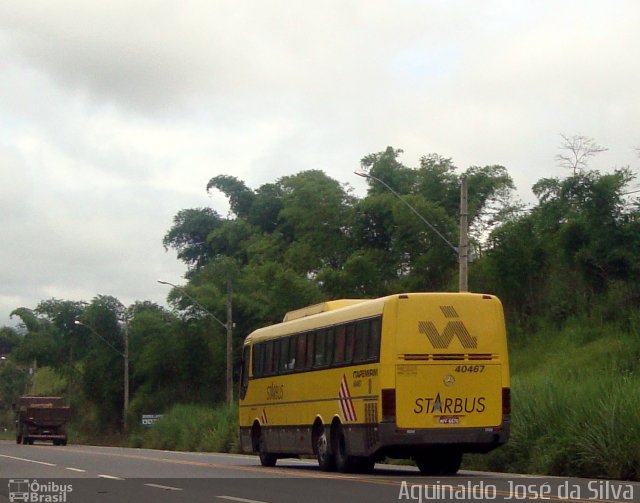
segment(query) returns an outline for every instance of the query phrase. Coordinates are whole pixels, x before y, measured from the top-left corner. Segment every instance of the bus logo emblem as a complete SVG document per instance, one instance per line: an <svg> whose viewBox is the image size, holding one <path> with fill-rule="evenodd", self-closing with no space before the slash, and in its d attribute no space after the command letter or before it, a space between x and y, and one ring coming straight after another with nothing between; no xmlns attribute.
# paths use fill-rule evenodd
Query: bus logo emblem
<svg viewBox="0 0 640 503"><path fill-rule="evenodd" d="M471 336L462 321L456 320L457 321L450 320L441 334L431 321L418 321L418 332L427 336L428 340L435 349L444 349L449 347L454 337L457 337L463 348L468 349L477 348L477 338ZM441 306L441 310L445 317L450 319L459 317L453 306Z"/></svg>

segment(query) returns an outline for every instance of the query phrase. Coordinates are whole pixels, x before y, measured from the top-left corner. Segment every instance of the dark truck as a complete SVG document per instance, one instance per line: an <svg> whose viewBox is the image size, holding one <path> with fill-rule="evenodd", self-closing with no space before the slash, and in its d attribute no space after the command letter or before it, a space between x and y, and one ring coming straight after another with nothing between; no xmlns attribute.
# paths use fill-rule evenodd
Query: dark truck
<svg viewBox="0 0 640 503"><path fill-rule="evenodd" d="M16 443L33 444L34 440L52 440L54 445L67 445L66 425L70 417L70 407L65 405L62 397L48 397L22 396L14 407L17 414L16 425Z"/></svg>

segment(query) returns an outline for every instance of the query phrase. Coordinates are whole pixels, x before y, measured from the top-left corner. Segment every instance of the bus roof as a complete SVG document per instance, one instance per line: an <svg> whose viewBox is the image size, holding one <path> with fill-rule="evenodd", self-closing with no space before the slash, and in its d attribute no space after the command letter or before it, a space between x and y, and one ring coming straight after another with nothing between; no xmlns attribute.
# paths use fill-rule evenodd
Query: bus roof
<svg viewBox="0 0 640 503"><path fill-rule="evenodd" d="M329 325L343 321L368 317L381 314L384 304L391 297L385 297L376 299L343 299L324 302L287 313L284 322L257 329L246 337L245 343L258 340L281 336L313 329L319 326Z"/></svg>
<svg viewBox="0 0 640 503"><path fill-rule="evenodd" d="M283 322L286 322L313 315L346 307L357 304L369 301L371 299L340 299L338 300L328 301L287 312L284 317Z"/></svg>

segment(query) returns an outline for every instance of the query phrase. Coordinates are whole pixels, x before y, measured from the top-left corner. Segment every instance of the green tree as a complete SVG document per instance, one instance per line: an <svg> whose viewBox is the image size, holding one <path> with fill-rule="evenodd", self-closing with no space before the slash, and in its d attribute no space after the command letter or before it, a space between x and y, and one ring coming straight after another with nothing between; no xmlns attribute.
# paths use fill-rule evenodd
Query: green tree
<svg viewBox="0 0 640 503"><path fill-rule="evenodd" d="M165 250L172 248L176 250L178 258L192 268L201 267L207 263L213 255L207 240L210 233L222 223L220 216L213 210L209 208L183 209L174 217L172 226L163 239Z"/></svg>
<svg viewBox="0 0 640 503"><path fill-rule="evenodd" d="M5 326L6 327L0 327L0 355L7 355L21 342L21 338L17 331L13 328Z"/></svg>

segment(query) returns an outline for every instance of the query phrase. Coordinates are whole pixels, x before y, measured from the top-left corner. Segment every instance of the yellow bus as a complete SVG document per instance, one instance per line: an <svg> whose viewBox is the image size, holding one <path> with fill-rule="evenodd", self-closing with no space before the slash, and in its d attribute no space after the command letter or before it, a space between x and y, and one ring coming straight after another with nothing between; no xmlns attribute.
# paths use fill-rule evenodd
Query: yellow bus
<svg viewBox="0 0 640 503"><path fill-rule="evenodd" d="M246 453L258 453L263 466L274 466L279 458L315 454L322 470L370 471L376 462L388 457L414 459L421 472L427 474L450 474L458 472L464 452L487 452L507 442L510 422L510 386L506 334L502 305L496 296L470 293L405 293L374 299L348 299L331 301L287 313L282 323L256 330L245 339L240 390L239 417L241 450Z"/></svg>

